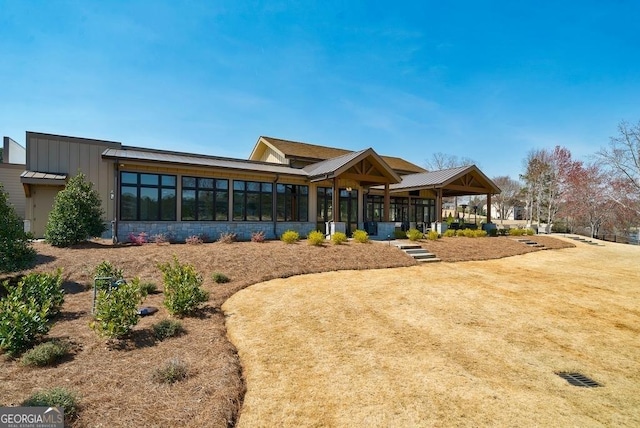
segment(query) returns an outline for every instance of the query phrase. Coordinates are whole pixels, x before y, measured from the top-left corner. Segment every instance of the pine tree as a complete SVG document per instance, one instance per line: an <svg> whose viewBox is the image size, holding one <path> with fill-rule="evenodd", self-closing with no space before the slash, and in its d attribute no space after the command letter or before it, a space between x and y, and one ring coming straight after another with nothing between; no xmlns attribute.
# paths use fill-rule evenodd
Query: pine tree
<svg viewBox="0 0 640 428"><path fill-rule="evenodd" d="M93 183L86 181L84 174L79 172L76 176L70 179L64 190L60 191L55 199L54 205L49 217L45 233L45 240L54 246L65 247L82 242L92 237L100 236L106 229L102 219L103 211L101 207L101 200L98 193L93 187Z"/></svg>
<svg viewBox="0 0 640 428"><path fill-rule="evenodd" d="M8 195L4 190L2 183L0 183L0 217L1 221L0 232L0 272L11 272L21 270L30 266L35 259L36 252L31 246L28 234L24 232L24 227L23 222L17 214L14 208L8 201Z"/></svg>

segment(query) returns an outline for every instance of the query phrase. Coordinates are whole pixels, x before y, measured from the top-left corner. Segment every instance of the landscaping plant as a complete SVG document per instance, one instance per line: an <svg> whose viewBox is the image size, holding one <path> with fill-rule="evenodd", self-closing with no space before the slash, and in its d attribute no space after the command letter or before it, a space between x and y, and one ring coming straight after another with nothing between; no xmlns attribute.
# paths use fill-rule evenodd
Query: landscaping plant
<svg viewBox="0 0 640 428"><path fill-rule="evenodd" d="M98 289L106 289L110 288L112 283L119 280L123 279L123 270L114 266L108 261L102 261L94 270L94 278L111 278L111 280L106 279L96 280L95 279L95 283Z"/></svg>
<svg viewBox="0 0 640 428"><path fill-rule="evenodd" d="M98 193L93 187L93 183L86 181L84 174L80 172L75 176L71 178L64 189L57 194L46 225L45 240L53 246L64 247L76 244L93 237L100 236L106 229L102 217L104 213L101 207L101 199Z"/></svg>
<svg viewBox="0 0 640 428"><path fill-rule="evenodd" d="M106 290L99 290L98 292L92 328L97 331L100 335L112 339L118 339L126 336L139 321L137 306L141 303L142 299L139 283L139 279L135 278L131 283L122 282L119 286Z"/></svg>
<svg viewBox="0 0 640 428"><path fill-rule="evenodd" d="M171 319L165 319L155 324L153 324L152 328L156 339L162 341L168 338L178 336L184 333L185 330L179 320Z"/></svg>
<svg viewBox="0 0 640 428"><path fill-rule="evenodd" d="M342 232L335 232L331 237L331 241L336 245L340 245L348 240L346 234Z"/></svg>
<svg viewBox="0 0 640 428"><path fill-rule="evenodd" d="M300 240L299 234L298 232L291 230L287 230L282 234L281 239L284 243L291 244L295 243Z"/></svg>
<svg viewBox="0 0 640 428"><path fill-rule="evenodd" d="M253 232L251 236L251 240L252 242L261 243L265 242L266 237L264 231L255 231L257 232Z"/></svg>
<svg viewBox="0 0 640 428"><path fill-rule="evenodd" d="M29 267L35 259L36 253L31 246L29 239L29 234L25 233L23 221L18 216L14 208L8 201L8 195L4 190L2 183L0 183L0 219L2 219L2 227L0 227L0 273L18 271Z"/></svg>
<svg viewBox="0 0 640 428"><path fill-rule="evenodd" d="M440 234L436 231L434 230L432 230L427 233L427 239L430 240L434 241L440 238Z"/></svg>
<svg viewBox="0 0 640 428"><path fill-rule="evenodd" d="M46 305L48 308L48 318L55 316L59 312L64 300L64 291L62 287L62 272L59 267L55 273L50 274L44 273L30 273L21 278L17 286L10 290L14 297L25 301L32 298L40 309ZM8 288L7 281L4 288Z"/></svg>
<svg viewBox="0 0 640 428"><path fill-rule="evenodd" d="M218 242L222 243L229 244L233 243L237 241L237 236L235 233L227 232L222 232L219 237Z"/></svg>
<svg viewBox="0 0 640 428"><path fill-rule="evenodd" d="M152 380L158 383L172 384L179 381L186 379L188 375L188 371L185 363L179 359L174 358L167 361L163 366L156 369L152 375Z"/></svg>
<svg viewBox="0 0 640 428"><path fill-rule="evenodd" d="M40 367L52 365L69 355L71 348L70 343L60 340L51 340L38 345L24 353L21 359L21 363L26 366L35 366Z"/></svg>
<svg viewBox="0 0 640 428"><path fill-rule="evenodd" d="M221 283L226 283L230 282L230 280L225 274L217 272L214 272L212 275L212 280L216 283L220 284Z"/></svg>
<svg viewBox="0 0 640 428"><path fill-rule="evenodd" d="M170 313L174 315L183 316L190 314L202 303L208 300L208 293L200 287L204 279L198 274L193 266L189 264L182 264L178 261L176 256L173 256L173 263L165 263L157 266L162 271L164 287L164 299L163 303Z"/></svg>
<svg viewBox="0 0 640 428"><path fill-rule="evenodd" d="M65 418L70 418L76 415L78 411L77 395L68 389L61 387L56 387L39 391L38 391L22 402L22 406L37 407L62 407L64 410Z"/></svg>
<svg viewBox="0 0 640 428"><path fill-rule="evenodd" d="M32 346L40 336L45 335L49 330L50 326L48 322L49 310L50 301L45 301L44 304L39 304L33 296L26 298L20 292L16 292L14 288L9 294L0 301L0 348L11 356L17 356Z"/></svg>
<svg viewBox="0 0 640 428"><path fill-rule="evenodd" d="M423 238L423 233L417 229L413 228L411 229L410 229L406 232L406 236L409 240L414 242L419 240Z"/></svg>
<svg viewBox="0 0 640 428"><path fill-rule="evenodd" d="M321 246L325 243L325 238L323 233L319 231L313 231L308 234L307 241L309 245L316 246Z"/></svg>
<svg viewBox="0 0 640 428"><path fill-rule="evenodd" d="M355 241L361 243L368 243L369 241L369 237L367 232L363 230L355 230L352 236Z"/></svg>

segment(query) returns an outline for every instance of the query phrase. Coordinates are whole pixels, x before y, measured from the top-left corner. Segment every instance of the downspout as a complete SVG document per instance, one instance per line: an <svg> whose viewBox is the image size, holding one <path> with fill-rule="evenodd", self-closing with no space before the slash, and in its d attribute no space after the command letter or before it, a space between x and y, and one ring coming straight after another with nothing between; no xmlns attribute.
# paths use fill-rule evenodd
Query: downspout
<svg viewBox="0 0 640 428"><path fill-rule="evenodd" d="M114 215L112 223L112 241L114 244L118 243L118 224L119 202L119 160L117 157L115 160L115 187L113 191L114 201Z"/></svg>
<svg viewBox="0 0 640 428"><path fill-rule="evenodd" d="M276 235L277 229L277 188L276 190L278 179L279 181L279 174L276 174L275 178L273 182L272 191L272 208L273 230L273 234L276 239L277 237L277 233Z"/></svg>

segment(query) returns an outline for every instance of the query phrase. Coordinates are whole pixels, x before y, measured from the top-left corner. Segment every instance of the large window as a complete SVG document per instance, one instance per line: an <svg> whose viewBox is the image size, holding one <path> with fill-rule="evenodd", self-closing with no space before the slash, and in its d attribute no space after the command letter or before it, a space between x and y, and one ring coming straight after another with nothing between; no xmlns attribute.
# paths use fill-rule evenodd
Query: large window
<svg viewBox="0 0 640 428"><path fill-rule="evenodd" d="M228 221L228 199L229 193L228 184L228 180L224 179L189 177L182 177L182 194L181 217L182 221Z"/></svg>
<svg viewBox="0 0 640 428"><path fill-rule="evenodd" d="M131 221L176 221L176 176L170 175L128 172L121 172L120 181L120 219Z"/></svg>
<svg viewBox="0 0 640 428"><path fill-rule="evenodd" d="M374 195L368 195L366 198L365 221L383 221L384 204L384 196Z"/></svg>
<svg viewBox="0 0 640 428"><path fill-rule="evenodd" d="M233 221L271 221L273 218L273 184L270 183L233 180Z"/></svg>
<svg viewBox="0 0 640 428"><path fill-rule="evenodd" d="M277 194L277 221L308 221L308 186L301 185L277 184L276 188Z"/></svg>

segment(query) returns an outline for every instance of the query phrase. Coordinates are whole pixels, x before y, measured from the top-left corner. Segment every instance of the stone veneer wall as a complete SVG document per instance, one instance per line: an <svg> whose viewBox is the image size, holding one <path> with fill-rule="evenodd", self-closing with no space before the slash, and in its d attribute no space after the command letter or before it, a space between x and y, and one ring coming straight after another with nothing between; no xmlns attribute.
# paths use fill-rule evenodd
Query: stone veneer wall
<svg viewBox="0 0 640 428"><path fill-rule="evenodd" d="M263 231L267 239L278 239L286 230L294 230L300 233L301 237L316 229L316 224L312 222L277 222L274 235L274 224L270 222L159 222L118 222L118 242L127 242L130 233L137 235L143 231L149 239L158 234L169 234L175 242L184 242L187 237L194 235L207 235L211 241L217 240L221 233L235 233L239 241L249 241L253 232Z"/></svg>

